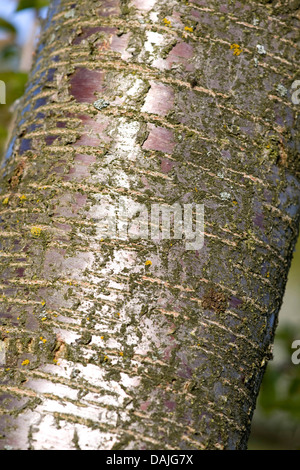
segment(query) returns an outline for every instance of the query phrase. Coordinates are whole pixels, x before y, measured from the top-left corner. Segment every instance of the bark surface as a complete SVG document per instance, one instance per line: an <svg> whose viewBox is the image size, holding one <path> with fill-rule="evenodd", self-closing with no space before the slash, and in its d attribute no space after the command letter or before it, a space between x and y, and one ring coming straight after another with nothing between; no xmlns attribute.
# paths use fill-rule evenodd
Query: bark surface
<svg viewBox="0 0 300 470"><path fill-rule="evenodd" d="M53 0L44 25L27 89L20 106L18 123L1 169L0 251L1 262L1 346L7 352L1 371L1 449L245 449L259 387L268 360L299 223L299 161L297 155L297 123L299 107L292 99L298 53L299 12L296 2L247 2L156 0L109 1L89 0ZM118 205L121 197L128 197L135 212L130 215L134 232L140 203L151 209L151 204L205 204L204 246L198 250L187 250L183 239L104 238L99 225L105 202Z"/></svg>

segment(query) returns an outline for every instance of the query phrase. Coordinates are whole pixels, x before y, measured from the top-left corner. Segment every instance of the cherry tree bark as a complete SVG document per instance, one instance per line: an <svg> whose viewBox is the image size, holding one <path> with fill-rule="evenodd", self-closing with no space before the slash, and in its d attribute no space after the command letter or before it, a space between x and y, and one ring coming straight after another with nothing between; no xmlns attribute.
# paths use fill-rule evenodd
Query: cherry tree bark
<svg viewBox="0 0 300 470"><path fill-rule="evenodd" d="M299 163L297 151L297 122L299 106L292 97L298 54L299 9L296 2L140 0L53 0L40 36L26 92L20 104L16 128L1 169L0 251L1 261L1 395L0 448L21 449L246 449L255 402L266 365L272 354L272 342L298 230L299 216ZM105 222L105 203L117 206L123 197L130 202L130 234L136 231L140 205L149 211L154 204L204 204L204 246L187 250L184 238L116 237L102 236L100 221Z"/></svg>

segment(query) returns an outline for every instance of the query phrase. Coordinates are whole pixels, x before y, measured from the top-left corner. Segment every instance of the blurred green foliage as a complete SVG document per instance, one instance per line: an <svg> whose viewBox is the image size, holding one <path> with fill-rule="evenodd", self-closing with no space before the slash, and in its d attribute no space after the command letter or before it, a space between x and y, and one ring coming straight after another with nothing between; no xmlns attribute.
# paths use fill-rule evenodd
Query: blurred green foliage
<svg viewBox="0 0 300 470"><path fill-rule="evenodd" d="M27 73L20 71L19 67L22 51L22 47L18 44L17 37L17 30L13 23L4 18L0 18L0 31L1 35L0 44L0 78L6 85L6 104L1 104L0 121L0 159L2 157L8 137L9 129L9 124L12 118L13 111L12 106L17 99L23 95L28 76ZM37 17L40 9L48 5L50 0L20 0L16 2L15 13L30 8L34 9Z"/></svg>
<svg viewBox="0 0 300 470"><path fill-rule="evenodd" d="M293 341L300 340L300 324L299 317L300 295L299 288L300 266L300 240L298 240L288 279L287 286L282 308L279 314L279 325L275 335L274 348L274 359L269 362L262 383L253 420L252 431L249 442L249 449L300 449L300 364L292 364L292 354L297 350L292 348Z"/></svg>
<svg viewBox="0 0 300 470"><path fill-rule="evenodd" d="M37 10L38 10L41 8L48 6L49 2L49 0L19 0L18 5L16 11L20 11L29 8L33 8Z"/></svg>
<svg viewBox="0 0 300 470"><path fill-rule="evenodd" d="M280 347L282 359L279 361L269 363L260 392L258 404L263 409L265 413L269 414L279 409L287 414L287 418L291 419L300 424L300 364L296 365L291 362L291 357L294 350L290 348L295 339L300 339L300 331L296 332L294 328L288 325L286 325L278 329L276 336L276 342L277 348Z"/></svg>
<svg viewBox="0 0 300 470"><path fill-rule="evenodd" d="M27 79L27 75L26 73L11 71L6 71L4 72L0 72L0 80L4 81L6 85L6 104L1 104L0 125L0 157L2 156L4 149L8 136L9 124L11 120L12 116L12 112L11 105L23 94L25 86Z"/></svg>
<svg viewBox="0 0 300 470"><path fill-rule="evenodd" d="M0 18L0 29L4 31L8 31L10 33L16 34L16 29L14 25L3 18Z"/></svg>

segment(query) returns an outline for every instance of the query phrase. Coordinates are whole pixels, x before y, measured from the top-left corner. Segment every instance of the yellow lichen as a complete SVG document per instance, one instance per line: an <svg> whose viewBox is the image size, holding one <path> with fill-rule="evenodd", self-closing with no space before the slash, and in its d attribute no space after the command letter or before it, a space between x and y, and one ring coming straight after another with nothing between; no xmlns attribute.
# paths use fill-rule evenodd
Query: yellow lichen
<svg viewBox="0 0 300 470"><path fill-rule="evenodd" d="M164 18L163 21L165 24L166 25L170 27L171 25L171 21L166 18Z"/></svg>
<svg viewBox="0 0 300 470"><path fill-rule="evenodd" d="M242 50L240 45L233 43L235 44L231 44L230 49L233 49L233 55L239 56L241 54Z"/></svg>
<svg viewBox="0 0 300 470"><path fill-rule="evenodd" d="M31 234L35 237L39 237L41 234L42 230L38 227L32 227L31 230Z"/></svg>

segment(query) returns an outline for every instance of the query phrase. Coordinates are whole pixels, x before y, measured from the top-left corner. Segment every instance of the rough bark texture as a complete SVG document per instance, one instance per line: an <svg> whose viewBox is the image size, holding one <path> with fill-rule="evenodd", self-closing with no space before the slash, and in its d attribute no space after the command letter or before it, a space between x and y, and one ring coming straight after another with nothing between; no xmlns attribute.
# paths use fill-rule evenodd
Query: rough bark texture
<svg viewBox="0 0 300 470"><path fill-rule="evenodd" d="M1 335L7 351L1 379L1 448L28 449L233 449L246 448L251 419L265 366L271 355L271 346L297 233L299 217L299 164L296 146L297 105L292 104L290 88L295 76L299 14L296 2L259 3L251 1L108 0L54 0L43 29L15 133L2 168L1 197ZM204 247L200 250L186 250L184 240L102 239L97 222L101 210L100 195L117 204L121 195L150 207L152 203L202 203L206 206Z"/></svg>

